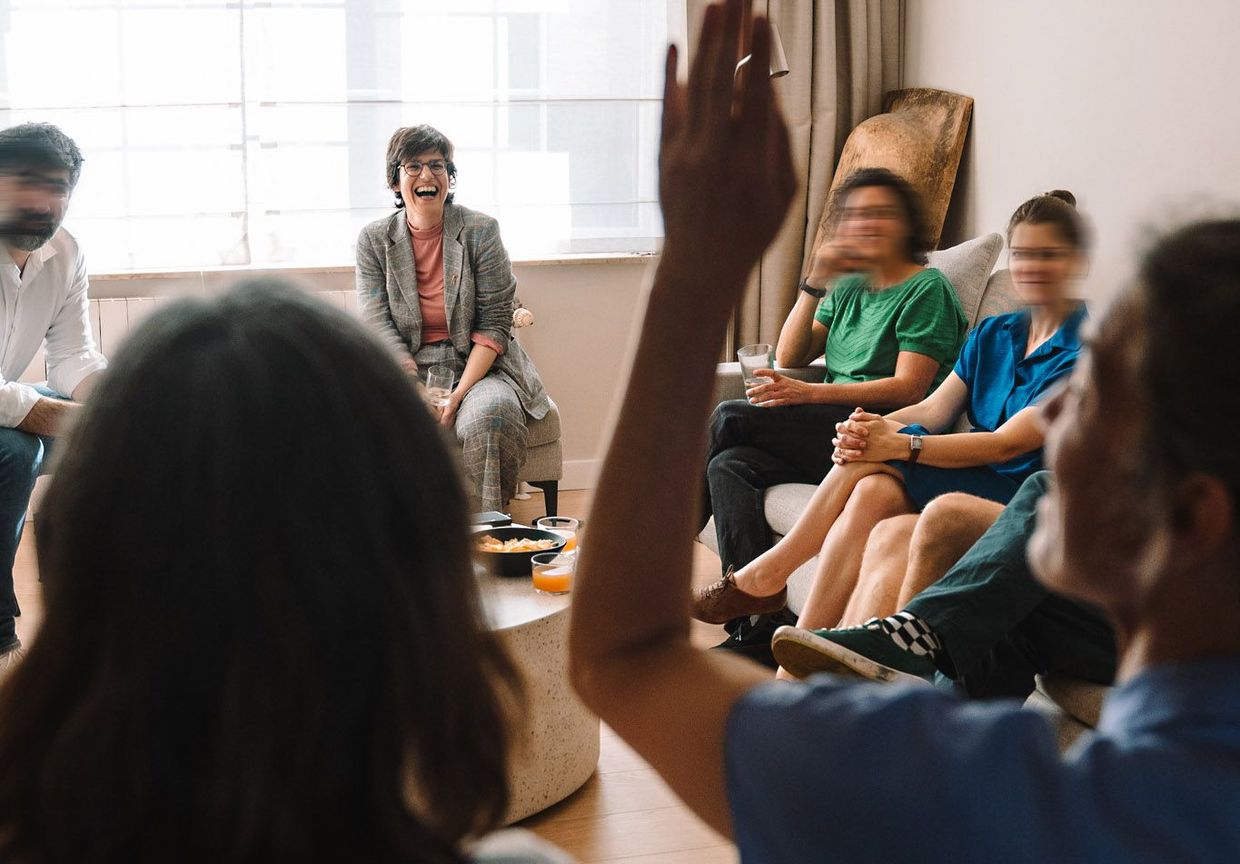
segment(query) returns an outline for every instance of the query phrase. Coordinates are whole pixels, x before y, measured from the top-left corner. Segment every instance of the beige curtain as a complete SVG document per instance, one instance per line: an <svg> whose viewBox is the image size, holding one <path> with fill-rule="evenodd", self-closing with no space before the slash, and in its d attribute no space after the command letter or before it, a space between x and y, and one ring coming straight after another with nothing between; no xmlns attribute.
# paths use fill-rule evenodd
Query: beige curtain
<svg viewBox="0 0 1240 864"><path fill-rule="evenodd" d="M736 315L724 358L734 360L735 347L760 341L774 343L785 318L795 300L796 287L803 272L819 226L839 156L850 131L863 120L881 112L883 94L900 86L903 0L753 0L756 11L765 9L781 35L791 73L774 82L789 123L794 158L802 183L783 228L751 277L750 287ZM692 39L708 0L687 0L687 19ZM729 180L743 185L743 170Z"/></svg>

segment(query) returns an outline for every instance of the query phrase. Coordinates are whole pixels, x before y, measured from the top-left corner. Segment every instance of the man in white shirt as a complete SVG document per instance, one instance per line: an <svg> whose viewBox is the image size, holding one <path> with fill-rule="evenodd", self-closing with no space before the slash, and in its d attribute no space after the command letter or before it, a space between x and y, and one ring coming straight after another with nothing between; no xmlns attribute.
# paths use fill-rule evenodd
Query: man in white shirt
<svg viewBox="0 0 1240 864"><path fill-rule="evenodd" d="M72 235L60 228L84 160L75 142L51 124L25 124L0 131L0 675L13 660L20 645L15 632L15 618L20 612L13 589L12 566L22 532L30 494L47 457L52 440L83 401L106 366L106 359L96 351L89 322L85 263ZM17 381L46 340L48 386L38 387Z"/></svg>

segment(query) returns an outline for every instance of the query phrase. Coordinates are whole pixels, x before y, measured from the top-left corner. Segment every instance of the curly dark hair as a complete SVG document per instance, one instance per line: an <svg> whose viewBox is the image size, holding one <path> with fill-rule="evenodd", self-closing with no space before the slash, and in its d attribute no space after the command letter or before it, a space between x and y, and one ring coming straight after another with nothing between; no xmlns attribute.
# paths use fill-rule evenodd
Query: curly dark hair
<svg viewBox="0 0 1240 864"><path fill-rule="evenodd" d="M909 230L907 254L910 261L924 265L928 260L927 254L932 247L930 232L926 222L919 194L908 181L888 169L880 168L864 168L856 171L847 177L835 191L832 197L832 220L838 223L843 211L844 204L850 194L862 188L878 187L891 190L900 201L904 212L904 218Z"/></svg>
<svg viewBox="0 0 1240 864"><path fill-rule="evenodd" d="M36 165L66 170L69 174L70 189L75 187L79 179L84 158L77 144L57 126L49 123L26 123L0 130L0 173L5 173L13 167Z"/></svg>
<svg viewBox="0 0 1240 864"><path fill-rule="evenodd" d="M404 209L405 205L399 193L401 164L420 154L430 151L437 151L442 153L447 163L447 169L450 185L454 185L457 178L457 169L453 161L454 155L454 148L451 142L443 133L428 125L422 125L398 128L391 138L387 149L386 164L388 188L395 191L395 207ZM445 200L449 204L454 201L455 193L450 191Z"/></svg>

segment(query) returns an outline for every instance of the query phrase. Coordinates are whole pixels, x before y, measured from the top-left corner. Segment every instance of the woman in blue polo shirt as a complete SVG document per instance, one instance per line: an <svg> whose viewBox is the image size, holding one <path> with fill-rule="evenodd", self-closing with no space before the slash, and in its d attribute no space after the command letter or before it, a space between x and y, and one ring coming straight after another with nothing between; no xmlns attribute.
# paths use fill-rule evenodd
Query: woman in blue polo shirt
<svg viewBox="0 0 1240 864"><path fill-rule="evenodd" d="M859 409L837 428L835 465L790 533L770 550L737 572L695 594L694 615L704 620L744 613L745 602L768 603L771 596L785 592L788 577L807 560L819 554L814 586L801 613L800 627L836 626L855 587L868 534L880 520L922 510L931 499L949 492L963 492L1007 504L1025 478L1042 466L1043 431L1034 405L1070 373L1079 355L1084 306L1072 296L1074 283L1084 271L1086 228L1071 194L1060 190L1030 199L1017 209L1009 223L1010 268L1014 287L1026 308L984 320L967 339L951 375L924 401L881 417ZM971 433L945 434L964 412L972 425Z"/></svg>

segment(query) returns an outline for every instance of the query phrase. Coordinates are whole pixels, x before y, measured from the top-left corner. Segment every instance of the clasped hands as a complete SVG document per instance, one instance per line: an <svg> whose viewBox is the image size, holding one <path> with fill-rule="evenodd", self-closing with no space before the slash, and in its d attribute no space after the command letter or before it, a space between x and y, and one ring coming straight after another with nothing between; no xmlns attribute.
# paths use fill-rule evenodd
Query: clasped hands
<svg viewBox="0 0 1240 864"><path fill-rule="evenodd" d="M837 466L853 462L882 462L907 458L909 454L909 443L907 435L900 434L901 424L877 414L869 413L858 407L852 413L847 420L836 424L836 437L831 440L835 449L831 459Z"/></svg>

